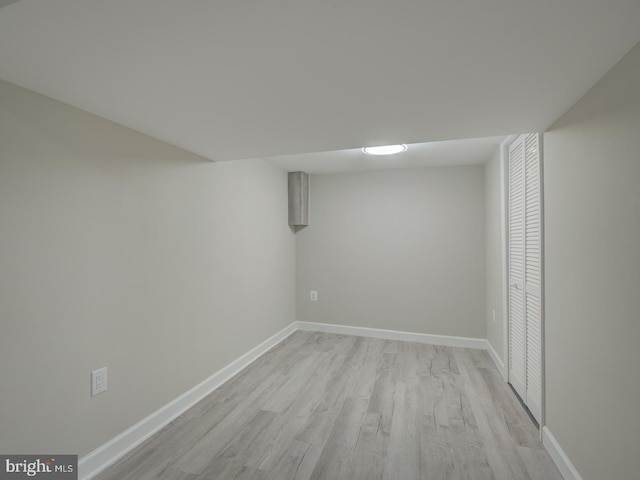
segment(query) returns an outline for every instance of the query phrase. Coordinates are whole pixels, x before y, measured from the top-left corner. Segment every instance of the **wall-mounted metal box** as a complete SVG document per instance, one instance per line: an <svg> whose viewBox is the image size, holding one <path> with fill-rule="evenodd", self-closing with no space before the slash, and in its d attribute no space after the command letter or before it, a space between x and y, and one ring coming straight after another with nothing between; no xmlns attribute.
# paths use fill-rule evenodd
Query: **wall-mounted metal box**
<svg viewBox="0 0 640 480"><path fill-rule="evenodd" d="M289 172L288 177L288 198L289 226L304 226L309 225L309 174L305 172L300 171L296 172Z"/></svg>

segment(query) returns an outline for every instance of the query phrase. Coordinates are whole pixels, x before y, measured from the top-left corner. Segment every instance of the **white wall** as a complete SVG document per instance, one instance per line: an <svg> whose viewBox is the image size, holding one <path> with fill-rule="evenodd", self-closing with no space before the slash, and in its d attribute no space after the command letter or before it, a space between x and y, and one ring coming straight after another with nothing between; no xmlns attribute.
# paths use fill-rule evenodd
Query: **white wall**
<svg viewBox="0 0 640 480"><path fill-rule="evenodd" d="M617 479L629 480L638 478L640 470L640 378L638 374L640 363L640 173L640 43L545 134L544 147L546 282L546 410L547 426L585 480Z"/></svg>
<svg viewBox="0 0 640 480"><path fill-rule="evenodd" d="M287 224L287 173L261 161L244 161L216 164L42 96L0 81L0 450L5 453L56 452L86 454L229 363L294 320L295 239ZM109 369L109 391L90 399L90 371L103 366Z"/></svg>
<svg viewBox="0 0 640 480"><path fill-rule="evenodd" d="M297 320L349 325L433 334L485 338L485 287L484 166L475 166L430 168L324 175L312 175L311 180L311 224L296 234L297 263ZM309 301L309 290L318 290L318 302Z"/></svg>
<svg viewBox="0 0 640 480"><path fill-rule="evenodd" d="M504 299L502 238L503 234L502 227L502 192L500 156L498 149L485 166L485 218L486 240L486 326L487 338L499 358L504 361L505 356L504 331L505 314L503 304Z"/></svg>

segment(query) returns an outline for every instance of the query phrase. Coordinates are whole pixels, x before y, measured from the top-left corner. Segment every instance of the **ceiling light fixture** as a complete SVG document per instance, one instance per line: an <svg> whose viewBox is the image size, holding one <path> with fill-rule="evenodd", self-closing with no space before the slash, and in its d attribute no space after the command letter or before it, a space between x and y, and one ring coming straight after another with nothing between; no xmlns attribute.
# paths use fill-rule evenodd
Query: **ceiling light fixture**
<svg viewBox="0 0 640 480"><path fill-rule="evenodd" d="M362 148L362 150L365 154L372 155L391 155L403 152L407 150L407 145L403 144L399 144L397 145L375 146Z"/></svg>

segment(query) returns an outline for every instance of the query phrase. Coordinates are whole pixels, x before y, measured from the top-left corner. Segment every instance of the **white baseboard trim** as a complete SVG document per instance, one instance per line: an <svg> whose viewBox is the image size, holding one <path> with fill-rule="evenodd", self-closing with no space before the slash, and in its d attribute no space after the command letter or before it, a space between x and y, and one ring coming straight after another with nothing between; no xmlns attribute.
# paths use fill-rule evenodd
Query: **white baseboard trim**
<svg viewBox="0 0 640 480"><path fill-rule="evenodd" d="M269 350L293 333L296 329L296 322L294 322L220 370L202 382L120 434L80 459L78 466L79 480L88 480L119 459L208 395L241 371Z"/></svg>
<svg viewBox="0 0 640 480"><path fill-rule="evenodd" d="M565 480L582 480L582 478L572 463L548 428L545 425L542 429L542 436L543 444Z"/></svg>
<svg viewBox="0 0 640 480"><path fill-rule="evenodd" d="M295 324L297 329L304 331L311 331L377 338L393 340L397 340L447 346L480 349L487 349L487 339L436 335L380 329L313 322L297 321Z"/></svg>
<svg viewBox="0 0 640 480"><path fill-rule="evenodd" d="M499 356L493 347L491 343L487 340L486 342L487 346L487 350L491 358L505 381L507 381L508 377L503 360Z"/></svg>

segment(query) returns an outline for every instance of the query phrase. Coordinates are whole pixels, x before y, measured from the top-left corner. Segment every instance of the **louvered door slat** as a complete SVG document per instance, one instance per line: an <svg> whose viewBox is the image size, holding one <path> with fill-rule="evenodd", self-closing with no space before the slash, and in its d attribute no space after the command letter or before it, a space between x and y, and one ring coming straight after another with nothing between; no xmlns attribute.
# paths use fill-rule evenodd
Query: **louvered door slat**
<svg viewBox="0 0 640 480"><path fill-rule="evenodd" d="M527 352L526 361L526 397L525 402L535 418L540 419L541 411L541 372L542 368L541 361L541 323L540 298L538 295L527 293L526 298L526 348Z"/></svg>
<svg viewBox="0 0 640 480"><path fill-rule="evenodd" d="M521 296L515 284L510 287L512 293L509 308L510 323L509 334L510 348L509 352L510 356L509 361L509 373L510 383L522 397L526 394L526 347L525 312Z"/></svg>
<svg viewBox="0 0 640 480"><path fill-rule="evenodd" d="M525 315L526 337L526 397L525 402L534 416L539 420L541 414L542 374L541 351L542 353L541 279L541 173L538 134L528 134L525 139L525 217L524 222L525 230L524 234L525 246L525 282L526 302Z"/></svg>
<svg viewBox="0 0 640 480"><path fill-rule="evenodd" d="M509 244L509 380L537 420L541 419L542 391L542 236L540 138L538 134L520 135L509 147Z"/></svg>
<svg viewBox="0 0 640 480"><path fill-rule="evenodd" d="M509 277L510 292L509 315L510 320L509 333L509 381L522 398L526 395L526 322L525 303L522 295L526 268L525 259L525 179L524 175L525 157L525 145L521 137L510 145L509 152Z"/></svg>

